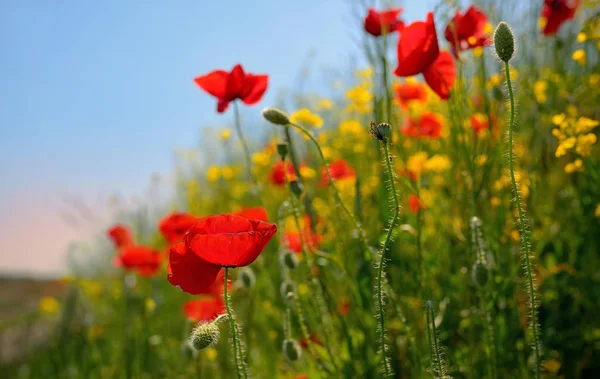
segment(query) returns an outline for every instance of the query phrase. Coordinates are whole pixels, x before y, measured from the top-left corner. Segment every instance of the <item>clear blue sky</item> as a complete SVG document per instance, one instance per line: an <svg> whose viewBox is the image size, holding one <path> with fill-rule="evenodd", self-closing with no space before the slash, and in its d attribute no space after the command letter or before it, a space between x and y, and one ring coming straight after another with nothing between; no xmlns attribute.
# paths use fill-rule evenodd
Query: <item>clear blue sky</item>
<svg viewBox="0 0 600 379"><path fill-rule="evenodd" d="M0 2L0 71L3 75L0 93L0 212L0 241L12 238L13 242L0 245L3 267L7 250L15 250L14 237L21 228L45 228L51 225L35 223L35 219L53 220L47 213L57 213L56 207L48 204L49 200L64 193L87 195L111 192L136 193L146 187L153 172L169 173L174 148L196 146L203 125L227 125L232 113L217 114L215 100L197 88L192 81L194 77L217 68L229 69L238 62L251 72L270 74L270 87L263 101L245 112L259 112L262 107L273 102L278 88L292 85L309 50L318 49L317 64L348 67L348 56L359 53L352 39L354 22L349 11L348 0L260 1L74 1L21 0ZM426 4L407 6L404 19L424 19ZM15 222L12 215L24 208L36 208Z"/></svg>

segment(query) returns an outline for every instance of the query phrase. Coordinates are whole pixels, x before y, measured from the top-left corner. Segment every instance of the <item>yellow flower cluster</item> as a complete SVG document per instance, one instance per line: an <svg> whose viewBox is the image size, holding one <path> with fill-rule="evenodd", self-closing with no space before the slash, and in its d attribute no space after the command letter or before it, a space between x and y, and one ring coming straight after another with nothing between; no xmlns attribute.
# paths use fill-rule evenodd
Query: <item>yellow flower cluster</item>
<svg viewBox="0 0 600 379"><path fill-rule="evenodd" d="M60 305L58 301L55 297L50 296L46 296L41 299L39 305L40 313L49 315L56 314L58 313L60 309Z"/></svg>
<svg viewBox="0 0 600 379"><path fill-rule="evenodd" d="M323 120L320 116L316 114L311 112L308 108L303 108L290 115L290 122L300 124L303 126L311 126L316 128L320 128L323 124Z"/></svg>
<svg viewBox="0 0 600 379"><path fill-rule="evenodd" d="M547 81L543 80L537 80L534 84L533 88L535 97L538 104L542 104L546 103L547 99L546 91L548 87L548 85Z"/></svg>
<svg viewBox="0 0 600 379"><path fill-rule="evenodd" d="M234 176L234 170L230 167L224 166L226 167L220 167L213 165L207 169L206 174L208 181L212 183L217 181L221 178L227 180L231 180Z"/></svg>
<svg viewBox="0 0 600 379"><path fill-rule="evenodd" d="M371 67L363 70L357 71L356 76L361 79L361 83L347 91L346 95L349 101L347 109L348 112L355 112L359 114L369 114L372 110L373 95L371 91L371 78L373 74Z"/></svg>
<svg viewBox="0 0 600 379"><path fill-rule="evenodd" d="M599 121L590 119L586 117L580 117L578 118L561 113L552 117L553 124L558 127L552 130L552 134L556 137L559 143L555 153L556 157L561 157L566 155L569 151L573 151L580 156L585 157L591 155L591 146L596 143L598 137L591 131L600 124ZM568 173L582 170L583 164L582 159L578 159L566 165L564 170Z"/></svg>
<svg viewBox="0 0 600 379"><path fill-rule="evenodd" d="M440 173L450 168L451 162L449 158L445 155L435 155L428 159L428 154L425 152L418 152L408 158L406 165L406 169L412 172L418 173L427 172L431 172Z"/></svg>

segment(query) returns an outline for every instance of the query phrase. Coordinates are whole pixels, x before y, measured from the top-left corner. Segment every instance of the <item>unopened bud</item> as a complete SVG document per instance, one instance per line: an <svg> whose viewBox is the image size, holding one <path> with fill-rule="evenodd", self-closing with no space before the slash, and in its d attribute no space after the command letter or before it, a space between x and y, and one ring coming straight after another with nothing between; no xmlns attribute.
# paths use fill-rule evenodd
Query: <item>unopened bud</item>
<svg viewBox="0 0 600 379"><path fill-rule="evenodd" d="M286 339L283 343L283 349L282 349L284 357L290 362L294 362L300 359L301 355L301 349L299 344L296 340L292 339Z"/></svg>
<svg viewBox="0 0 600 379"><path fill-rule="evenodd" d="M288 184L290 184L290 188L292 192L295 196L299 197L302 195L303 191L303 187L297 180L293 180Z"/></svg>
<svg viewBox="0 0 600 379"><path fill-rule="evenodd" d="M377 124L375 122L371 122L370 127L370 131L371 135L379 141L384 143L388 143L391 137L391 125L387 123L383 123Z"/></svg>
<svg viewBox="0 0 600 379"><path fill-rule="evenodd" d="M262 114L265 119L272 123L277 125L281 125L285 126L289 124L290 122L288 115L283 111L277 108L269 107L263 109Z"/></svg>
<svg viewBox="0 0 600 379"><path fill-rule="evenodd" d="M299 263L295 253L288 251L287 251L282 254L281 259L282 264L286 267L290 269L295 269L298 267Z"/></svg>
<svg viewBox="0 0 600 379"><path fill-rule="evenodd" d="M251 288L255 283L256 279L256 277L253 271L250 267L245 267L241 269L240 270L239 275L239 279L242 284L243 287L247 289Z"/></svg>
<svg viewBox="0 0 600 379"><path fill-rule="evenodd" d="M282 160L286 160L285 159L288 153L288 145L285 143L279 143L281 144L277 144L277 151Z"/></svg>
<svg viewBox="0 0 600 379"><path fill-rule="evenodd" d="M488 278L488 270L486 266L482 263L481 262L477 262L473 265L472 270L472 279L475 286L481 288L485 286L487 282Z"/></svg>
<svg viewBox="0 0 600 379"><path fill-rule="evenodd" d="M284 299L286 299L288 293L292 293L295 294L296 290L296 284L292 281L287 280L283 282L282 283L280 289L281 294Z"/></svg>
<svg viewBox="0 0 600 379"><path fill-rule="evenodd" d="M514 51L515 45L514 36L513 32L510 27L507 23L503 21L498 24L494 33L494 44L496 52L498 56L502 61L507 62L512 58Z"/></svg>
<svg viewBox="0 0 600 379"><path fill-rule="evenodd" d="M217 321L200 323L199 323L193 330L190 336L190 343L193 348L198 351L204 349L217 343L219 339L220 333Z"/></svg>

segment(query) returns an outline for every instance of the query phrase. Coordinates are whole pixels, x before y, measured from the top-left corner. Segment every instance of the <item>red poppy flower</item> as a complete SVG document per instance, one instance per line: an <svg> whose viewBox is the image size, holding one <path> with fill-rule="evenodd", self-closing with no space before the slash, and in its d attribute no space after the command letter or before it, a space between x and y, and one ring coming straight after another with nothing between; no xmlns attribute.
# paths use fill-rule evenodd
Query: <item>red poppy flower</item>
<svg viewBox="0 0 600 379"><path fill-rule="evenodd" d="M427 93L425 89L424 85L418 82L414 81L415 82L404 82L399 84L395 87L396 97L401 107L405 109L408 108L408 104L413 101L426 102L427 100Z"/></svg>
<svg viewBox="0 0 600 379"><path fill-rule="evenodd" d="M297 375L296 379L309 379L308 375L304 374L301 374Z"/></svg>
<svg viewBox="0 0 600 379"><path fill-rule="evenodd" d="M451 43L453 55L458 56L459 51L486 46L490 44L490 37L486 30L488 23L487 16L477 7L472 4L463 15L459 10L447 26L444 33L445 39Z"/></svg>
<svg viewBox="0 0 600 379"><path fill-rule="evenodd" d="M409 205L413 213L417 213L419 211L420 207L420 201L417 195L413 194L409 195Z"/></svg>
<svg viewBox="0 0 600 379"><path fill-rule="evenodd" d="M221 266L209 263L197 255L183 242L180 242L171 247L169 255L168 274L168 281L173 285L178 287L185 292L195 295L214 293L217 288L218 284L216 284L218 276L221 270Z"/></svg>
<svg viewBox="0 0 600 379"><path fill-rule="evenodd" d="M198 219L197 217L187 213L181 212L174 212L159 221L159 229L161 233L168 242L169 244L173 244L182 240L185 234L189 229Z"/></svg>
<svg viewBox="0 0 600 379"><path fill-rule="evenodd" d="M285 244L286 248L291 251L298 254L302 253L302 242L300 238L300 233L296 231L287 231L284 236ZM320 234L312 232L309 227L303 231L302 235L304 242L309 250L315 250L322 241L322 237Z"/></svg>
<svg viewBox="0 0 600 379"><path fill-rule="evenodd" d="M193 79L198 86L210 94L216 97L218 101L217 112L222 113L228 108L229 103L237 99L241 100L248 105L252 105L259 102L267 89L268 79L268 75L257 75L245 73L241 65L237 64L230 73L224 70L217 70Z"/></svg>
<svg viewBox="0 0 600 379"><path fill-rule="evenodd" d="M441 99L446 100L449 98L451 90L456 79L456 67L455 62L451 54L446 51L441 51L436 59L423 73L424 79L429 86Z"/></svg>
<svg viewBox="0 0 600 379"><path fill-rule="evenodd" d="M368 13L364 21L364 27L366 32L374 36L381 36L384 32L388 34L403 28L404 23L398 19L399 14L404 10L401 8L397 8L378 11L372 8L369 8Z"/></svg>
<svg viewBox="0 0 600 379"><path fill-rule="evenodd" d="M284 164L280 161L276 162L271 171L270 177L271 183L277 186L284 186L286 183L286 173L284 170ZM296 178L294 168L291 162L286 162L285 165L287 172L288 179L292 180Z"/></svg>
<svg viewBox="0 0 600 379"><path fill-rule="evenodd" d="M355 170L343 159L339 159L328 165L329 172L333 180L339 180L355 178L356 174ZM322 170L320 184L323 186L327 186L329 183L329 178L324 167Z"/></svg>
<svg viewBox="0 0 600 379"><path fill-rule="evenodd" d="M350 311L350 303L348 299L349 298L344 298L342 302L339 305L339 311L342 316L346 316Z"/></svg>
<svg viewBox="0 0 600 379"><path fill-rule="evenodd" d="M436 114L429 112L430 113L425 113L416 121L409 117L407 124L401 127L401 132L406 135L414 138L429 137L435 139L440 138L443 125L441 119Z"/></svg>
<svg viewBox="0 0 600 379"><path fill-rule="evenodd" d="M541 15L546 21L543 31L544 36L548 36L556 34L563 23L574 18L575 14L580 2L579 0L545 0L544 5L541 11Z"/></svg>
<svg viewBox="0 0 600 379"><path fill-rule="evenodd" d="M254 219L248 219L234 214L224 214L202 218L190 228L184 239L185 244L201 259L214 265L229 267L235 267L246 266L252 263L262 251L275 233L277 229L276 225Z"/></svg>
<svg viewBox="0 0 600 379"><path fill-rule="evenodd" d="M115 247L118 249L134 245L134 240L131 232L129 228L121 224L117 224L108 230L107 234L112 241Z"/></svg>
<svg viewBox="0 0 600 379"><path fill-rule="evenodd" d="M398 66L394 72L397 76L405 77L416 75L426 70L436 59L439 53L439 48L433 15L433 13L429 11L426 22L420 21L414 22L404 28L399 39L397 51L398 57Z"/></svg>
<svg viewBox="0 0 600 379"><path fill-rule="evenodd" d="M263 207L258 206L260 207L254 207L243 209L235 213L235 214L243 217L249 219L262 220L260 221L268 222L268 214L267 210Z"/></svg>
<svg viewBox="0 0 600 379"><path fill-rule="evenodd" d="M225 306L223 300L219 297L211 297L207 298L201 298L188 301L184 304L183 308L185 316L191 321L196 322L206 322L211 321L225 311Z"/></svg>
<svg viewBox="0 0 600 379"><path fill-rule="evenodd" d="M300 339L299 343L302 348L307 349L308 347L308 343L310 342L319 345L323 346L323 342L317 334L313 333L314 334L310 334L308 339L304 338Z"/></svg>
<svg viewBox="0 0 600 379"><path fill-rule="evenodd" d="M404 170L398 170L398 174L402 176L404 176L408 178L412 181L416 182L418 178L418 174L416 172L406 169L402 169Z"/></svg>
<svg viewBox="0 0 600 379"><path fill-rule="evenodd" d="M121 249L120 248L118 255L114 258L113 263L116 267L123 267L128 271L137 270L140 275L145 276L150 276L156 273L160 266L161 256L157 251L145 246L137 245L132 245Z"/></svg>
<svg viewBox="0 0 600 379"><path fill-rule="evenodd" d="M477 136L480 132L489 128L489 123L487 118L485 115L478 113L475 114L470 117L470 122L473 129ZM492 117L492 122L494 119L492 115Z"/></svg>

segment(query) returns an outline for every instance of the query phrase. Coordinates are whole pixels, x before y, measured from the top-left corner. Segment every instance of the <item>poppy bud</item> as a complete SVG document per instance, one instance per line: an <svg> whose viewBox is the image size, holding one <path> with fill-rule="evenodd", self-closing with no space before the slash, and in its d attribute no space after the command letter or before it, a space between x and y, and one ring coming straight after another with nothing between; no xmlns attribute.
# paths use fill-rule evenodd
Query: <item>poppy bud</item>
<svg viewBox="0 0 600 379"><path fill-rule="evenodd" d="M285 267L289 268L290 269L295 269L298 267L298 263L299 263L295 253L288 251L281 255L281 261Z"/></svg>
<svg viewBox="0 0 600 379"><path fill-rule="evenodd" d="M292 180L290 183L290 188L292 192L295 196L299 197L301 196L303 192L303 188L301 184L296 180Z"/></svg>
<svg viewBox="0 0 600 379"><path fill-rule="evenodd" d="M292 339L286 339L283 343L283 354L286 359L291 362L294 362L300 359L301 355L301 349L299 344L296 340Z"/></svg>
<svg viewBox="0 0 600 379"><path fill-rule="evenodd" d="M269 107L263 109L262 114L265 119L273 124L286 126L290 123L289 116L283 111L277 108Z"/></svg>
<svg viewBox="0 0 600 379"><path fill-rule="evenodd" d="M286 160L285 159L288 153L288 145L285 143L279 143L281 144L277 144L277 151L282 160Z"/></svg>
<svg viewBox="0 0 600 379"><path fill-rule="evenodd" d="M256 279L255 275L252 269L248 267L243 267L245 268L240 269L239 275L239 279L242 284L244 288L248 289L252 287L255 283Z"/></svg>
<svg viewBox="0 0 600 379"><path fill-rule="evenodd" d="M506 22L500 22L497 27L494 33L494 44L496 52L499 58L503 61L507 63L512 58L514 51L515 44L513 32L510 27Z"/></svg>
<svg viewBox="0 0 600 379"><path fill-rule="evenodd" d="M381 142L386 143L390 140L391 134L391 125L387 123L381 123L377 125L373 122L371 122L370 127L370 132L374 138Z"/></svg>
<svg viewBox="0 0 600 379"><path fill-rule="evenodd" d="M216 321L210 322L199 323L193 330L190 336L190 343L193 348L198 351L204 349L217 343L220 335L220 331L218 327L218 323Z"/></svg>
<svg viewBox="0 0 600 379"><path fill-rule="evenodd" d="M282 283L280 289L281 294L284 299L287 298L287 294L290 293L295 293L296 291L296 284L292 281L287 280L283 282Z"/></svg>
<svg viewBox="0 0 600 379"><path fill-rule="evenodd" d="M488 278L488 270L486 266L482 263L481 262L477 262L473 265L472 270L472 279L475 286L480 288L485 286L487 282Z"/></svg>

